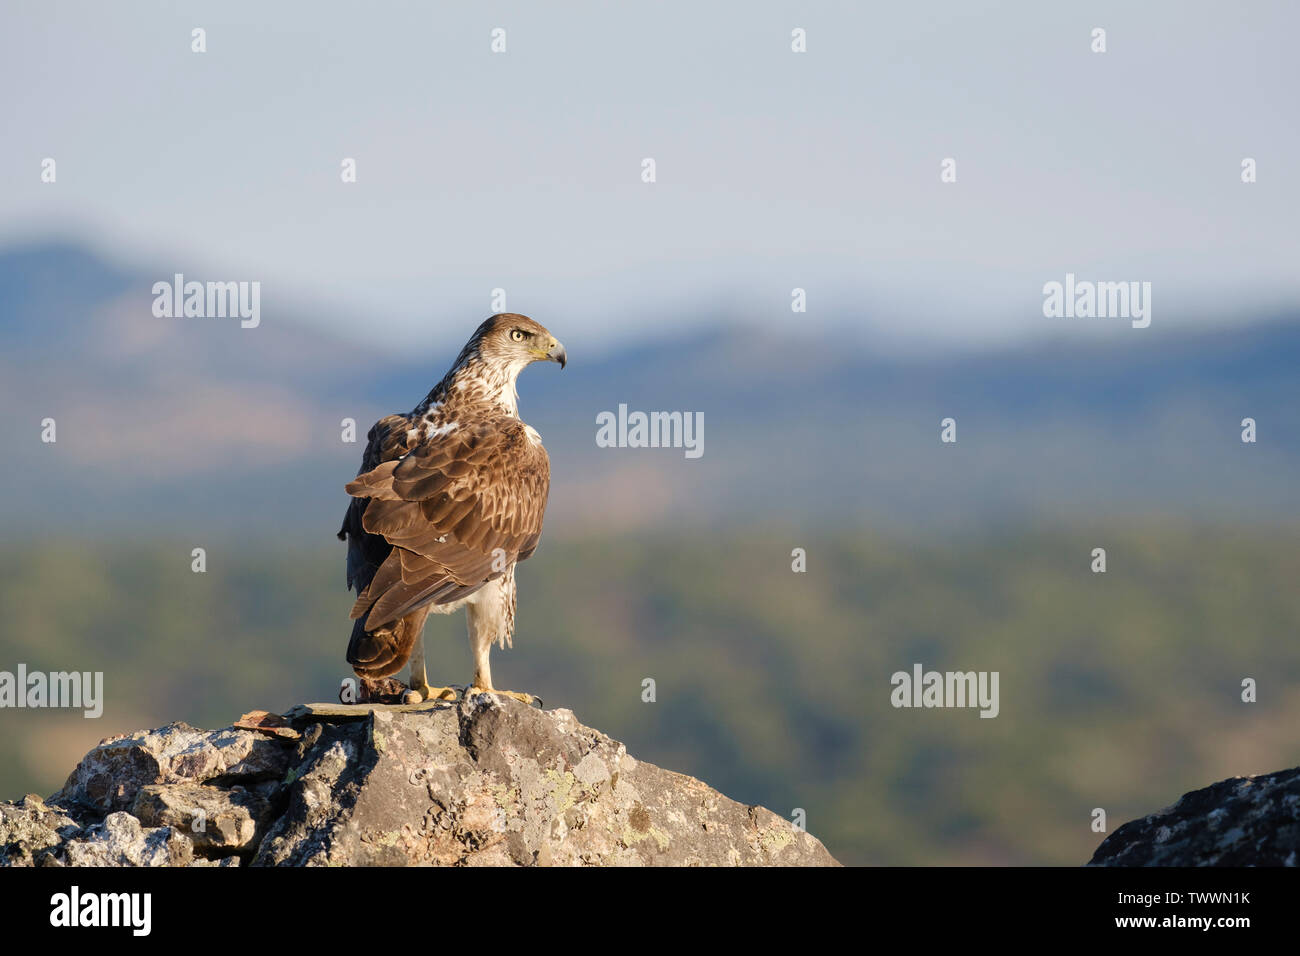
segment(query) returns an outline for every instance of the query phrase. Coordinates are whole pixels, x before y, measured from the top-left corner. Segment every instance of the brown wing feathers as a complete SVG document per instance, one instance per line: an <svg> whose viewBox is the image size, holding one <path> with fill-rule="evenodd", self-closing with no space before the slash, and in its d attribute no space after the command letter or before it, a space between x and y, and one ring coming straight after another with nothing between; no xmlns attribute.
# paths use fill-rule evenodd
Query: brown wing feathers
<svg viewBox="0 0 1300 956"><path fill-rule="evenodd" d="M549 461L540 444L528 440L523 423L508 416L494 416L411 446L388 440L398 430L388 418L372 431L365 463L386 457L347 485L347 492L362 501L353 501L359 529L345 521L344 530L382 541L388 552L368 576L354 574L349 555L349 574L360 593L351 613L355 619L367 614L365 629L376 629L424 605L460 600L503 572L500 561L494 569L494 558L504 552L505 567L532 554L538 540L549 486ZM373 546L361 556L376 559L381 548Z"/></svg>

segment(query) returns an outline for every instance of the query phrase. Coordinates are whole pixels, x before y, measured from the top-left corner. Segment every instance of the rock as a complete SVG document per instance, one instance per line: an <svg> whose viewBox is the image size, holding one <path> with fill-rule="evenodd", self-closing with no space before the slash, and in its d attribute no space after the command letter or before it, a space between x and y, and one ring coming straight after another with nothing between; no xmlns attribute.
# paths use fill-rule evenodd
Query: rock
<svg viewBox="0 0 1300 956"><path fill-rule="evenodd" d="M179 722L161 728L107 739L84 757L59 792L51 796L51 803L76 805L106 812L129 809L141 787L158 784L199 783L220 778L246 778L251 780L283 777L292 753L292 743L254 731L230 728L220 731L201 731Z"/></svg>
<svg viewBox="0 0 1300 956"><path fill-rule="evenodd" d="M1300 862L1300 767L1264 775L1232 778L1186 794L1174 805L1142 819L1124 824L1102 842L1088 865L1095 866L1297 866Z"/></svg>
<svg viewBox="0 0 1300 956"><path fill-rule="evenodd" d="M32 796L18 804L0 804L0 863L7 865L452 865L838 865L819 841L765 808L738 804L695 779L634 759L622 744L581 723L567 710L543 711L497 695L480 694L458 702L428 702L417 705L303 705L284 716L301 737L296 740L238 728L204 732L180 723L104 741L87 755L47 804Z"/></svg>
<svg viewBox="0 0 1300 956"><path fill-rule="evenodd" d="M37 795L28 795L21 802L0 804L0 866L29 866L36 865L55 852L65 838L80 829L78 822L59 809L48 807Z"/></svg>
<svg viewBox="0 0 1300 956"><path fill-rule="evenodd" d="M130 811L143 825L151 827L171 826L185 833L200 852L224 851L231 852L253 847L259 835L259 828L264 830L270 816L270 801L240 786L229 790L205 785L182 784L178 785L148 785L139 789Z"/></svg>
<svg viewBox="0 0 1300 956"><path fill-rule="evenodd" d="M61 809L48 806L36 796L30 795L20 803L0 803L0 866L187 866L194 861L193 843L183 834L171 827L145 828L136 817L124 812L109 813L103 821L83 824Z"/></svg>
<svg viewBox="0 0 1300 956"><path fill-rule="evenodd" d="M107 815L103 823L91 825L63 845L55 857L43 861L48 865L111 867L139 866L156 867L190 865L194 859L194 846L186 835L172 827L145 828L137 818L126 812L115 812Z"/></svg>

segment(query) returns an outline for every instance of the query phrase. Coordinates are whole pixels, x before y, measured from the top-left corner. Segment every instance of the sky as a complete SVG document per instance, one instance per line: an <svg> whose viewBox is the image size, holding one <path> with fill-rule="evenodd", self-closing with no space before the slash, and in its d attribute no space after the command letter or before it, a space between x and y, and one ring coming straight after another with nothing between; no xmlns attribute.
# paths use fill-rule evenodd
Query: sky
<svg viewBox="0 0 1300 956"><path fill-rule="evenodd" d="M1292 3L441 3L93 2L5 4L0 22L0 244L57 236L86 239L119 261L200 279L260 280L266 296L304 303L313 320L347 335L464 339L463 327L497 310L492 290L505 289L504 304L596 349L655 338L719 317L815 334L840 330L880 349L993 346L1103 323L1044 317L1042 285L1066 277L1153 283L1153 323L1231 322L1300 303L1298 64L1299 5ZM1257 183L1241 183L1244 157L1257 161ZM807 312L791 312L792 289L806 289ZM43 159L56 160L57 182L41 182ZM191 51L193 28L206 30L206 53ZM956 182L941 183L941 162L956 160ZM806 53L791 51L794 29L806 30ZM356 160L356 183L341 181L344 159ZM1106 29L1106 52L1091 50L1096 27ZM655 182L643 182L643 159L655 160ZM496 28L504 30L505 52L491 51Z"/></svg>

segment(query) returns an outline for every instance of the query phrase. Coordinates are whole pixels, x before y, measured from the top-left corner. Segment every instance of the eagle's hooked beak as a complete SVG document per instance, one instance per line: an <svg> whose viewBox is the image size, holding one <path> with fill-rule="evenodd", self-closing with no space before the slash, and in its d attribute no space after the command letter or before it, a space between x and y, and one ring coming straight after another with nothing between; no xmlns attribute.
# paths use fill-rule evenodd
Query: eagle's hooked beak
<svg viewBox="0 0 1300 956"><path fill-rule="evenodd" d="M553 340L552 344L548 351L545 353L548 360L557 362L563 370L567 363L567 354L563 345L557 341Z"/></svg>

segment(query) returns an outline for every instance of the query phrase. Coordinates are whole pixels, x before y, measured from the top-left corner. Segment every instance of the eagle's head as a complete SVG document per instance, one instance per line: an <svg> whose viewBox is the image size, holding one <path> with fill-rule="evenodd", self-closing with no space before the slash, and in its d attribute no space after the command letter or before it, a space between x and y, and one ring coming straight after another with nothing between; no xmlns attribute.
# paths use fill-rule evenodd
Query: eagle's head
<svg viewBox="0 0 1300 956"><path fill-rule="evenodd" d="M512 313L501 313L492 316L480 325L465 350L476 352L476 357L487 365L509 369L515 374L530 363L543 360L557 362L563 368L567 362L567 355L564 347L544 326L526 316Z"/></svg>
<svg viewBox="0 0 1300 956"><path fill-rule="evenodd" d="M467 343L445 377L416 410L421 412L450 395L457 396L459 401L486 402L496 405L517 416L516 378L525 367L536 361L555 361L563 368L567 362L566 350L545 327L524 315L500 312L482 323Z"/></svg>

